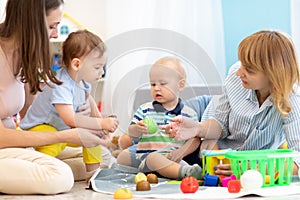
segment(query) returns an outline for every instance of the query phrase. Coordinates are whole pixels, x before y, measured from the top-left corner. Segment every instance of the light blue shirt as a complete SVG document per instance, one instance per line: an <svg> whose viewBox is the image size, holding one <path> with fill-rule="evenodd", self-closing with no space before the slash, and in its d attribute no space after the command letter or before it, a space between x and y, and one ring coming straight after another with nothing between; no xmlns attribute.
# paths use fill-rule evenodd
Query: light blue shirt
<svg viewBox="0 0 300 200"><path fill-rule="evenodd" d="M285 119L280 115L271 101L271 97L270 95L260 107L256 94L254 90L244 88L239 77L235 74L241 64L239 62L231 68L228 76L225 81L224 86L224 94L215 100L212 100L202 118L203 121L209 118L214 118L219 123L222 128L222 136L218 141L219 149L225 149L229 148L238 150L271 149L276 149L286 140L288 143L288 148L293 150L300 151L300 95L299 90L290 94L291 111ZM299 166L300 159L298 158L295 160Z"/></svg>
<svg viewBox="0 0 300 200"><path fill-rule="evenodd" d="M86 94L90 92L90 86L87 82L83 82L84 87L77 84L69 75L66 70L62 68L58 71L56 76L56 78L64 83L60 85L52 84L53 87L46 86L43 90L43 92L39 93L33 103L28 110L25 116L20 123L20 128L26 130L40 124L46 124L50 125L54 127L58 130L63 130L71 128L66 125L63 121L59 116L54 106L56 104L63 104L72 105L75 112L78 107L86 103Z"/></svg>

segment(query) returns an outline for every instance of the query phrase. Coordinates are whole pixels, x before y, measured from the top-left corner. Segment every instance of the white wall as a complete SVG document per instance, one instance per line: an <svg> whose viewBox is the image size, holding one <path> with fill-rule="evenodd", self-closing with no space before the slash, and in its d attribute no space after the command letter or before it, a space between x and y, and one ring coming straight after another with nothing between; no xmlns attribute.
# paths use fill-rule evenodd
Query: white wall
<svg viewBox="0 0 300 200"><path fill-rule="evenodd" d="M122 33L136 29L147 28L154 28L170 30L186 36L201 46L206 51L217 67L221 77L225 77L226 70L225 68L224 45L222 17L221 0L163 0L165 1L157 0L88 0L84 1L80 0L65 0L65 11L86 27L100 36L106 41Z"/></svg>
<svg viewBox="0 0 300 200"><path fill-rule="evenodd" d="M0 22L2 22L4 20L5 16L5 8L7 0L0 0Z"/></svg>
<svg viewBox="0 0 300 200"><path fill-rule="evenodd" d="M220 84L225 76L226 71L225 66L224 45L221 0L132 0L66 0L65 7L65 11L90 30L96 33L106 41L109 51L109 57L107 75L103 84L105 85L98 86L96 97L99 98L99 90L102 90L101 100L103 100L103 113L116 113L120 122L120 132L125 132L132 116L132 104L136 95L136 91L140 88L148 86L148 70L152 63L160 57L167 55L177 56L183 60L188 74L188 86L197 85L215 85Z"/></svg>
<svg viewBox="0 0 300 200"><path fill-rule="evenodd" d="M167 55L171 55L179 57L184 62L188 76L188 86L203 84L206 85L219 84L225 76L225 66L224 45L221 0L118 0L65 0L65 11L88 29L98 34L107 44L109 51L109 58L107 66L107 75L103 85L96 88L97 93L100 89L103 94L99 96L103 101L104 113L116 113L120 121L120 132L126 131L132 113L131 106L132 98L135 98L135 91L140 88L148 86L148 70L151 64L160 57ZM1 10L2 13L4 9L5 0L0 0Z"/></svg>

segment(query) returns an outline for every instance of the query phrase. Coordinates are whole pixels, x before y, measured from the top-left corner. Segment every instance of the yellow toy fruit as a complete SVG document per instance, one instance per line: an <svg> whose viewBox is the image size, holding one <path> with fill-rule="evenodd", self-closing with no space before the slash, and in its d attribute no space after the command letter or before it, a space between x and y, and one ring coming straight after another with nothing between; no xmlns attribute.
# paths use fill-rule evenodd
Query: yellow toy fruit
<svg viewBox="0 0 300 200"><path fill-rule="evenodd" d="M131 190L124 188L119 188L121 189L117 189L114 193L114 199L129 199L133 198L133 195Z"/></svg>
<svg viewBox="0 0 300 200"><path fill-rule="evenodd" d="M135 177L135 179L134 179L136 184L141 181L147 181L147 176L143 173L139 172Z"/></svg>

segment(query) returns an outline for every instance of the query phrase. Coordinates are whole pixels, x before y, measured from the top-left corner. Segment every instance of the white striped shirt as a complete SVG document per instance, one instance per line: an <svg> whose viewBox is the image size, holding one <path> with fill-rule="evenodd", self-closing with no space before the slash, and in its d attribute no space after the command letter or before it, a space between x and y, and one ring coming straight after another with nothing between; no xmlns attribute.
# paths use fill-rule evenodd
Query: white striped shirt
<svg viewBox="0 0 300 200"><path fill-rule="evenodd" d="M239 77L235 74L241 64L239 62L231 68L228 76L225 81L224 86L224 94L219 97L218 100L211 101L201 121L203 121L209 118L213 118L222 126L222 137L218 141L219 149L225 149L229 148L239 150L270 149L277 149L284 141L288 141L288 148L293 150L300 151L300 94L298 90L290 95L290 101L292 109L286 118L282 118L271 101L269 96L260 107L254 90L244 88ZM296 159L297 164L300 165L300 159Z"/></svg>
<svg viewBox="0 0 300 200"><path fill-rule="evenodd" d="M185 117L191 118L195 121L199 121L197 115L195 111L182 103L180 98L177 106L173 110L169 111L164 108L161 104L156 101L152 102L148 102L140 106L135 113L133 118L130 124L135 124L139 121L148 118L152 118L158 126L163 125L170 123L170 120L176 116L181 115ZM164 149L168 151L179 148L186 142L184 141L175 141L172 137L171 139L167 133L163 130L158 129L154 134L142 134L138 143L136 154L140 154L149 153L155 151Z"/></svg>

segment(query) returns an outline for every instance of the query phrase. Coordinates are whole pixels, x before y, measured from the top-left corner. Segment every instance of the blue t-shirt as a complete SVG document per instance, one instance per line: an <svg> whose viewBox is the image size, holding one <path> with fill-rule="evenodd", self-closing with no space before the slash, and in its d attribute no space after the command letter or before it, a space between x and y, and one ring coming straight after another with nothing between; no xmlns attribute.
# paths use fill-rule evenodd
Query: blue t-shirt
<svg viewBox="0 0 300 200"><path fill-rule="evenodd" d="M71 128L65 124L58 114L55 108L55 104L62 104L73 105L75 113L78 107L86 103L86 96L90 91L90 86L87 82L83 82L83 87L81 86L72 79L64 68L59 70L58 69L56 78L64 83L60 85L52 84L52 87L46 86L43 90L43 92L39 93L33 103L28 110L25 116L20 123L20 128L26 130L31 128L37 125L43 124L47 124L52 126L59 130L63 130Z"/></svg>

